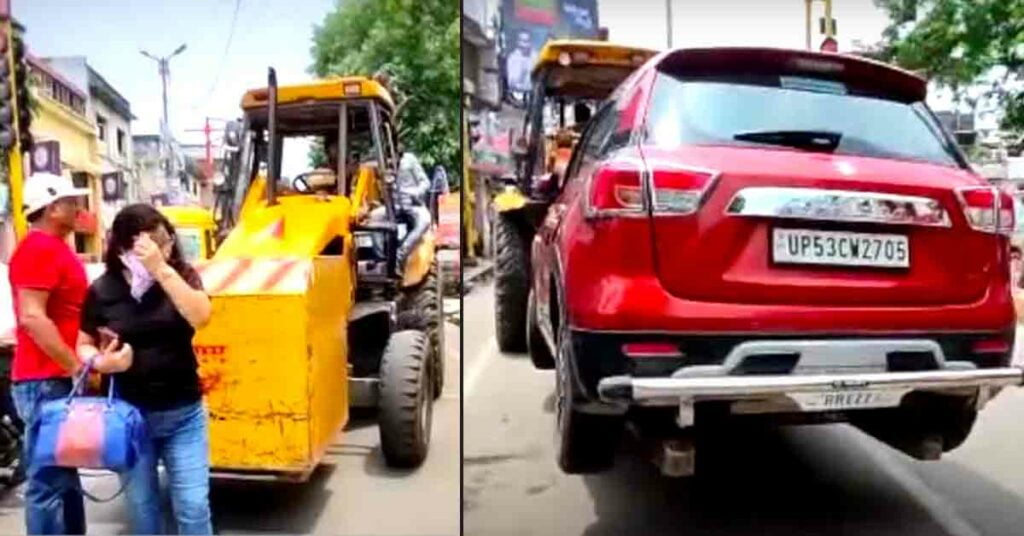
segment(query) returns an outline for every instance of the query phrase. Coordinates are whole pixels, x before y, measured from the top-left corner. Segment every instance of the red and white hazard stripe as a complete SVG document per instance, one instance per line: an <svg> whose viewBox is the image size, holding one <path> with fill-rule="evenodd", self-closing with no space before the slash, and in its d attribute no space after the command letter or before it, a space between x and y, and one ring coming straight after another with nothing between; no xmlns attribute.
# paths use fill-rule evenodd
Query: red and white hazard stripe
<svg viewBox="0 0 1024 536"><path fill-rule="evenodd" d="M197 266L205 288L210 295L273 294L301 293L306 288L309 274L312 264L311 260L295 259L263 259L241 258L209 261Z"/></svg>

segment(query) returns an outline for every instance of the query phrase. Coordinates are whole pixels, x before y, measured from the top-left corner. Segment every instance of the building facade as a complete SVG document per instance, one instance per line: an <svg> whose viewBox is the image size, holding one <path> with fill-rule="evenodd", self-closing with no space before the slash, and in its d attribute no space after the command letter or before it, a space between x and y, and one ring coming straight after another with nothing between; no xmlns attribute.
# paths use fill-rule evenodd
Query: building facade
<svg viewBox="0 0 1024 536"><path fill-rule="evenodd" d="M52 57L42 59L52 69L80 88L85 89L87 94L85 113L94 125L95 141L94 161L99 165L98 183L101 195L97 202L100 228L104 230L109 226L117 212L128 203L143 200L138 194L138 175L135 171L131 126L131 121L136 118L132 115L129 101L122 95L101 75L89 65L84 56Z"/></svg>
<svg viewBox="0 0 1024 536"><path fill-rule="evenodd" d="M72 179L76 186L89 188L92 193L87 202L89 210L81 218L74 237L75 250L87 260L99 260L102 250L102 236L99 224L102 195L100 179L104 169L98 156L99 152L96 134L96 125L88 113L89 95L86 89L80 86L49 65L44 59L28 56L28 71L31 82L31 89L36 103L31 128L31 132L37 147L26 163L26 172L30 171L34 162L42 162L49 158L46 153L57 157L61 174Z"/></svg>

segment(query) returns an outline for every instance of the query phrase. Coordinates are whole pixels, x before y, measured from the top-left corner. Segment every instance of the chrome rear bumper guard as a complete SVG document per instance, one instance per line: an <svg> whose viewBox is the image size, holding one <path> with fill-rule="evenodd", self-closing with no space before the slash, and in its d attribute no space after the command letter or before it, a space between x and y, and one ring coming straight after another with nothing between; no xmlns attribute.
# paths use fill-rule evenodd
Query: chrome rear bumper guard
<svg viewBox="0 0 1024 536"><path fill-rule="evenodd" d="M920 371L916 372L888 372L770 375L691 377L659 377L645 378L626 376L613 376L602 379L598 385L598 393L603 402L620 405L663 406L680 406L679 426L692 425L692 407L695 402L712 400L731 401L754 401L803 393L838 394L854 391L923 391L940 392L987 387L996 389L1008 386L1018 386L1024 384L1024 370L1015 366L989 369ZM990 389L983 389L986 393L981 397L987 399ZM814 409L799 409L796 411L814 411Z"/></svg>

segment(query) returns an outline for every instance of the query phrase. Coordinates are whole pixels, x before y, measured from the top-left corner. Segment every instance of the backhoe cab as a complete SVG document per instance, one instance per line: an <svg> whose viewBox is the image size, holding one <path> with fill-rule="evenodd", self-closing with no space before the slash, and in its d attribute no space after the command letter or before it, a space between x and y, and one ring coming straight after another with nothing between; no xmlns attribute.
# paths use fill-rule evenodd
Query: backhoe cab
<svg viewBox="0 0 1024 536"><path fill-rule="evenodd" d="M540 52L532 74L533 83L521 132L514 139L515 176L509 179L493 201L497 215L494 229L495 251L495 269L496 333L499 348L503 351L523 351L527 349L527 328L529 249L533 236L553 197L558 192L564 171L581 132L601 101L607 98L618 85L656 53L652 50L621 46L599 41L575 40L555 40L547 43Z"/></svg>
<svg viewBox="0 0 1024 536"><path fill-rule="evenodd" d="M271 69L267 87L246 92L242 100L243 118L229 127L225 137L231 149L226 180L219 190L215 212L221 242L211 261L201 266L201 274L214 303L214 320L195 336L207 400L212 412L211 447L213 468L229 472L264 472L306 477L347 421L350 407L377 407L383 453L391 466L418 466L426 455L430 433L432 401L441 393L443 379L440 328L440 291L436 271L433 221L415 225L405 218L394 188L398 162L394 104L386 88L367 77L332 78L299 85L278 87ZM323 157L297 172L295 164L305 165L310 146L322 147ZM404 240L413 247L401 262L396 254ZM282 170L282 156L289 159L292 169Z"/></svg>

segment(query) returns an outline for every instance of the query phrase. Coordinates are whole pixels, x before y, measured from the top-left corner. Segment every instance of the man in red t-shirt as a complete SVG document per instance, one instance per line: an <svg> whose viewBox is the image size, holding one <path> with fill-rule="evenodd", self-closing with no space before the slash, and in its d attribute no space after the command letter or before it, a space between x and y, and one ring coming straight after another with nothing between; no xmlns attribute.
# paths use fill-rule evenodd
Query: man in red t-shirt
<svg viewBox="0 0 1024 536"><path fill-rule="evenodd" d="M42 402L68 396L72 389L72 377L79 374L84 366L75 349L80 325L80 315L88 284L85 268L66 242L73 230L82 198L88 194L89 190L75 188L69 179L41 172L29 178L24 187L24 209L31 226L30 232L18 245L10 261L9 276L17 322L16 336L17 342L12 365L12 394L19 416L29 430ZM25 496L26 525L28 534L85 534L84 504L77 469L55 467L33 467L30 463L27 469L28 483ZM99 356L93 350L93 368L101 372L124 370L131 361L131 350L128 346L114 353L112 345ZM26 440L26 460L31 460L32 445Z"/></svg>

